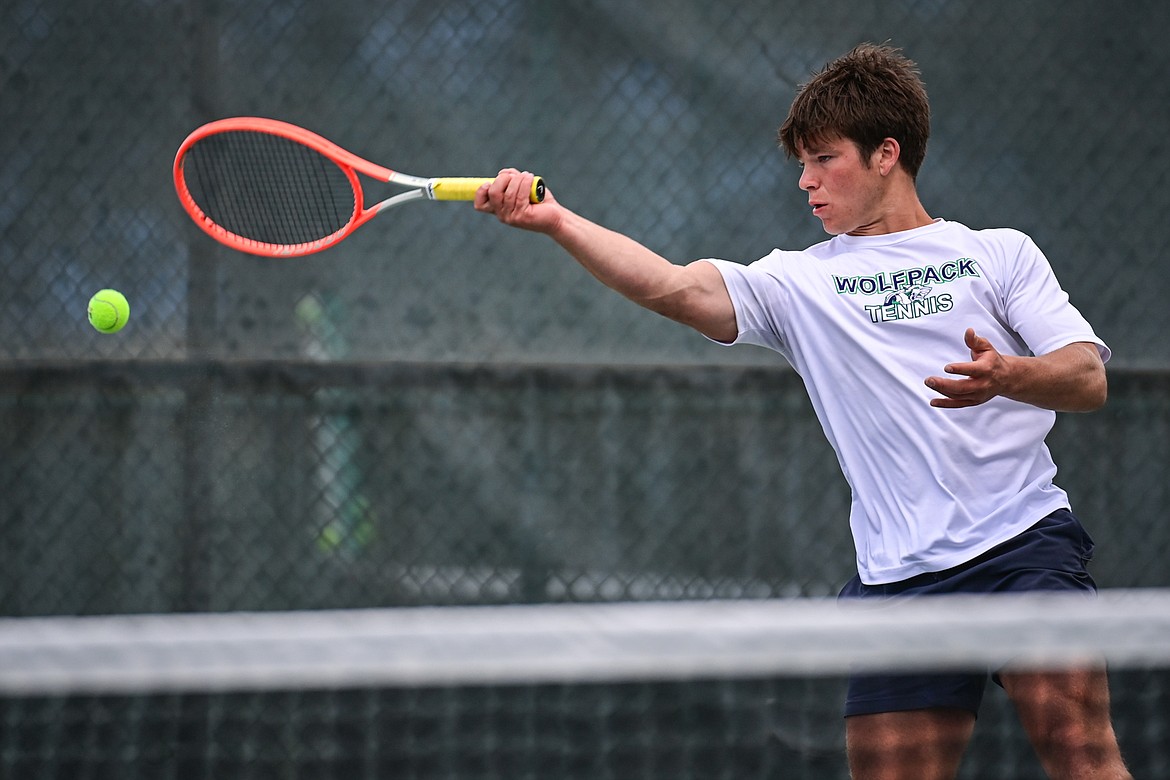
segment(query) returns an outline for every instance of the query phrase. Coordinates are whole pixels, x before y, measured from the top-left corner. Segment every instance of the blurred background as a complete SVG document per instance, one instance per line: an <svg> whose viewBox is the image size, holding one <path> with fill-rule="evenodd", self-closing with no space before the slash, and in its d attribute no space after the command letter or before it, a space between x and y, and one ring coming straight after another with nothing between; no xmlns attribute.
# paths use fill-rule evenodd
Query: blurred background
<svg viewBox="0 0 1170 780"><path fill-rule="evenodd" d="M199 231L177 204L170 171L177 146L196 125L230 115L271 116L303 125L373 161L419 175L491 175L506 164L542 173L561 202L681 263L705 256L750 263L775 247L800 248L824 238L774 137L798 84L861 40L893 42L919 63L933 103L933 133L919 188L929 213L977 228L1011 226L1029 233L1045 251L1072 299L1112 348L1110 404L1093 415L1061 415L1049 441L1075 508L1099 545L1095 573L1102 587L1168 586L1170 478L1170 273L1167 263L1170 4L959 0L864 2L520 0L350 2L301 0L6 0L0 8L0 305L7 329L0 351L0 615L19 616L832 595L853 572L846 487L797 377L776 354L750 347L722 349L604 289L545 238L507 229L463 204L415 204L383 215L336 248L304 259L275 261L230 252ZM125 292L133 312L118 335L99 335L85 322L88 297L104 286ZM1149 714L1132 708L1135 742ZM769 718L751 722L776 739Z"/></svg>

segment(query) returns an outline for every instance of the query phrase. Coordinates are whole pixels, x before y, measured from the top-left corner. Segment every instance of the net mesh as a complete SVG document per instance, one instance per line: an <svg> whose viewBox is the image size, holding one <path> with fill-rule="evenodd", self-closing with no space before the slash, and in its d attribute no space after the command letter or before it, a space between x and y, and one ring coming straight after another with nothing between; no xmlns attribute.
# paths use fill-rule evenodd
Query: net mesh
<svg viewBox="0 0 1170 780"><path fill-rule="evenodd" d="M1104 591L1098 600L1054 595L925 599L876 610L817 600L699 602L33 619L0 620L0 768L11 777L466 778L820 778L845 777L841 704L848 670L986 669L1008 658L1019 667L1057 669L1091 660L1110 666L1115 725L1130 769L1137 777L1163 777L1170 769L1170 744L1165 713L1170 700L1170 591ZM990 685L961 778L1030 778L1043 776L1002 691Z"/></svg>

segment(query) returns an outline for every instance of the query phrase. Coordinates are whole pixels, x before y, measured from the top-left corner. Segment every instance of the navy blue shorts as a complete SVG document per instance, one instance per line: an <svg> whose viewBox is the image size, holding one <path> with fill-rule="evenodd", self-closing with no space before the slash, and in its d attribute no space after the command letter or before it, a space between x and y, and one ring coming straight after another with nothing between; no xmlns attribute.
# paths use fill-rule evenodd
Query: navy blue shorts
<svg viewBox="0 0 1170 780"><path fill-rule="evenodd" d="M944 571L919 575L903 581L882 585L864 585L856 575L841 591L839 599L855 598L876 599L948 594L1035 591L1069 591L1096 592L1096 585L1086 569L1095 548L1092 539L1069 509L1059 509L1021 534L966 563ZM845 711L846 716L930 708L958 708L978 713L989 673L940 674L854 675L849 681Z"/></svg>

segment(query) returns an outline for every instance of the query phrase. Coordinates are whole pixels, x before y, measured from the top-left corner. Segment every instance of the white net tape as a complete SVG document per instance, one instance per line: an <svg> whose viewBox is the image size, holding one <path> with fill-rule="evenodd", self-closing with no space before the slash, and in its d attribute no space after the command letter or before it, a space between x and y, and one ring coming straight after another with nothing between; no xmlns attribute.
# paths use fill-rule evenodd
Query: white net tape
<svg viewBox="0 0 1170 780"><path fill-rule="evenodd" d="M1170 665L1170 590L1104 590L1097 598L1051 594L927 598L865 607L820 599L423 608L338 611L0 619L0 694L133 693L151 691L212 691L552 682L584 682L765 676L778 674L835 675L852 671L1003 666L1008 663L1046 667L1103 662L1113 667Z"/></svg>

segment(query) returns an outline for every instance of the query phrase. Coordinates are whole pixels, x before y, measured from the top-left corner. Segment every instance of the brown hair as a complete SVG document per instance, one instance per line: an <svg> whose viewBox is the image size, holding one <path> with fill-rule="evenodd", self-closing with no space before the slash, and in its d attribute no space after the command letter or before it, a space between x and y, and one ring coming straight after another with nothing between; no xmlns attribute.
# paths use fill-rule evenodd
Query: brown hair
<svg viewBox="0 0 1170 780"><path fill-rule="evenodd" d="M827 65L800 88L778 133L779 142L789 157L798 156L798 147L827 141L840 137L854 142L867 165L870 157L887 137L897 140L901 148L899 161L912 178L916 178L925 156L930 129L930 110L926 92L916 64L892 46L864 43Z"/></svg>

